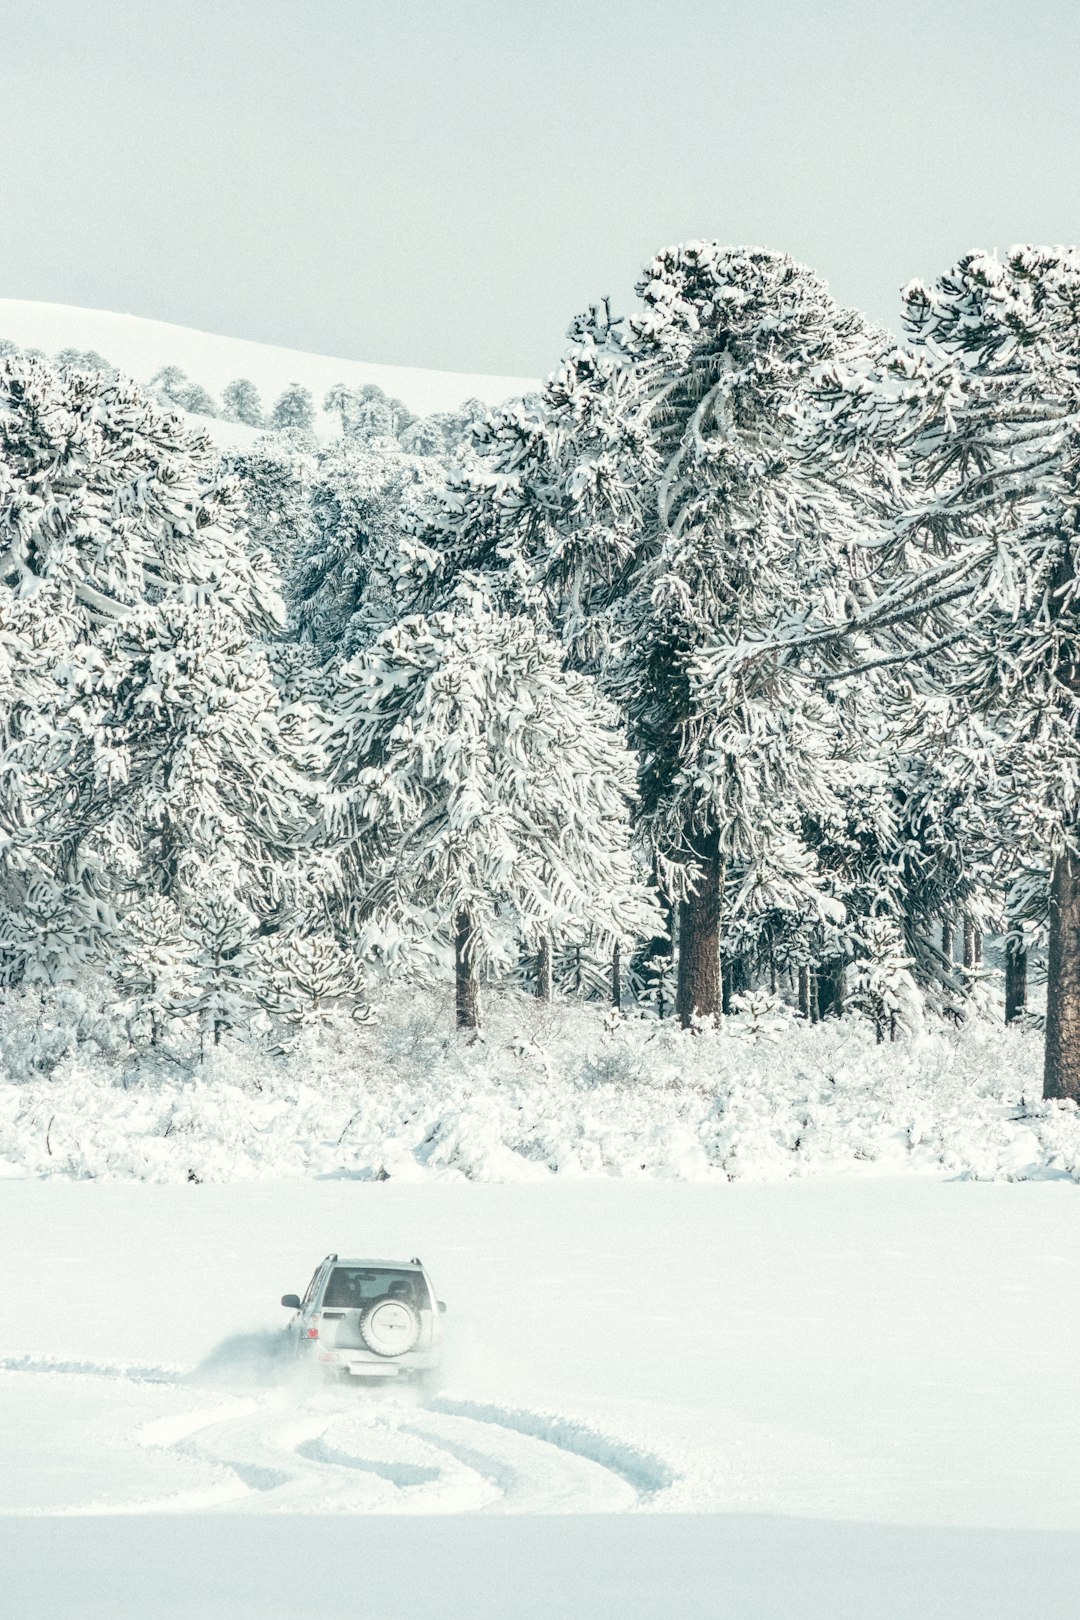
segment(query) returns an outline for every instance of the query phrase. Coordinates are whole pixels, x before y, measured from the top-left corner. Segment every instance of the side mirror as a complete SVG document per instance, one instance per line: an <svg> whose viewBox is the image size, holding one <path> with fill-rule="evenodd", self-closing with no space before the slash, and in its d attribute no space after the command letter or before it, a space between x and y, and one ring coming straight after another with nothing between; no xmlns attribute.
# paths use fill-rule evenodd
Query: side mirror
<svg viewBox="0 0 1080 1620"><path fill-rule="evenodd" d="M447 1306L445 1302L441 1301L437 1302L440 1314L445 1314L447 1310Z"/></svg>
<svg viewBox="0 0 1080 1620"><path fill-rule="evenodd" d="M299 1297L294 1294L286 1294L281 1297L281 1305L287 1308L294 1310L299 1311L301 1307L301 1302Z"/></svg>

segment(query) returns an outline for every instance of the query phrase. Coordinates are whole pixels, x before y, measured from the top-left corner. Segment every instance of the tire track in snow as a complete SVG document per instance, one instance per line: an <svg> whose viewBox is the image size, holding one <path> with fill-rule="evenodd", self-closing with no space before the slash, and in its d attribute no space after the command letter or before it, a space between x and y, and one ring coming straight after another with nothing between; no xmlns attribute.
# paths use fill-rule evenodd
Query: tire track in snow
<svg viewBox="0 0 1080 1620"><path fill-rule="evenodd" d="M259 1495L237 1504L243 1508L325 1512L473 1511L487 1505L495 1494L487 1477L451 1455L435 1451L402 1432L402 1422L382 1417L358 1423L355 1411L320 1407L305 1413L268 1398L256 1410L202 1426L176 1448L186 1456L229 1470Z"/></svg>
<svg viewBox="0 0 1080 1620"><path fill-rule="evenodd" d="M13 1357L0 1357L0 1372L80 1375L100 1377L141 1383L182 1384L185 1379L184 1369L177 1366L158 1366L119 1362L85 1360L27 1354Z"/></svg>
<svg viewBox="0 0 1080 1620"><path fill-rule="evenodd" d="M647 1500L674 1485L677 1476L671 1467L660 1457L584 1422L554 1414L472 1401L439 1397L430 1402L432 1410L451 1416L466 1418L500 1427L546 1443L587 1460L622 1478L641 1499Z"/></svg>
<svg viewBox="0 0 1080 1620"><path fill-rule="evenodd" d="M435 1410L407 1419L404 1426L489 1480L501 1493L494 1507L502 1511L567 1513L584 1512L623 1512L638 1505L639 1495L623 1477L599 1463L564 1448L545 1438L534 1437L488 1417L480 1418Z"/></svg>
<svg viewBox="0 0 1080 1620"><path fill-rule="evenodd" d="M190 1511L201 1506L243 1511L435 1512L625 1512L645 1504L676 1481L674 1472L662 1458L580 1420L553 1413L442 1396L425 1405L393 1400L366 1401L358 1390L344 1400L301 1392L294 1385L236 1395L222 1405L166 1415L142 1424L132 1435L138 1444L208 1466L218 1478L204 1490L182 1491L119 1509L126 1512ZM178 1368L28 1355L0 1359L0 1372L105 1378L118 1385L156 1383L183 1390L191 1378ZM91 1504L76 1511L102 1511Z"/></svg>

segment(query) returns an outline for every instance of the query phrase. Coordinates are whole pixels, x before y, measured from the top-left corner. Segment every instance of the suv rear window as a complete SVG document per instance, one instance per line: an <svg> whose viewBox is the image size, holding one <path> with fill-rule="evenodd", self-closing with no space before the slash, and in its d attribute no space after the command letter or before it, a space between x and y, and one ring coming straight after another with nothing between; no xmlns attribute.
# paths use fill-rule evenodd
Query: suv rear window
<svg viewBox="0 0 1080 1620"><path fill-rule="evenodd" d="M399 1297L417 1309L430 1308L424 1279L419 1273L400 1270L336 1266L328 1279L322 1303L325 1308L359 1308L380 1297Z"/></svg>

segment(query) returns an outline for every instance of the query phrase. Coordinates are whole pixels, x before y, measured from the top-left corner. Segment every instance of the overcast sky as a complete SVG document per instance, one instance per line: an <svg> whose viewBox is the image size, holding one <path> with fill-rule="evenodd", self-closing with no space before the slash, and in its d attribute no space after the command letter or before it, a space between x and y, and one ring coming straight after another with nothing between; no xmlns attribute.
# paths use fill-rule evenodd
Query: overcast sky
<svg viewBox="0 0 1080 1620"><path fill-rule="evenodd" d="M902 283L943 270L966 248L1080 239L1080 0L380 0L0 0L3 145L0 151L0 293L137 313L234 335L372 361L533 375L555 364L572 313L607 293L626 308L639 267L661 245L702 236L784 248L823 272L837 297L893 324Z"/></svg>

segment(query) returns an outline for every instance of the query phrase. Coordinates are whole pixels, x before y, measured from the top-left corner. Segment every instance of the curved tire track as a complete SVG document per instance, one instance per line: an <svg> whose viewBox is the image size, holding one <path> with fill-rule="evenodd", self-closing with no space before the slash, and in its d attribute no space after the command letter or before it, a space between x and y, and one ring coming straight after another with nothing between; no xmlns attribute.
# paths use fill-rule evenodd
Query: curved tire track
<svg viewBox="0 0 1080 1620"><path fill-rule="evenodd" d="M220 1511L582 1513L631 1511L674 1483L675 1476L663 1459L583 1422L555 1414L442 1396L424 1406L392 1397L367 1401L358 1390L345 1396L294 1384L235 1392L215 1406L170 1414L143 1423L132 1436L140 1445L203 1465L212 1482L206 1490L132 1503L122 1511L183 1511L188 1505L218 1503ZM25 1374L67 1374L143 1384L151 1381L182 1391L192 1386L182 1372L167 1368L27 1356L0 1359L0 1371Z"/></svg>

